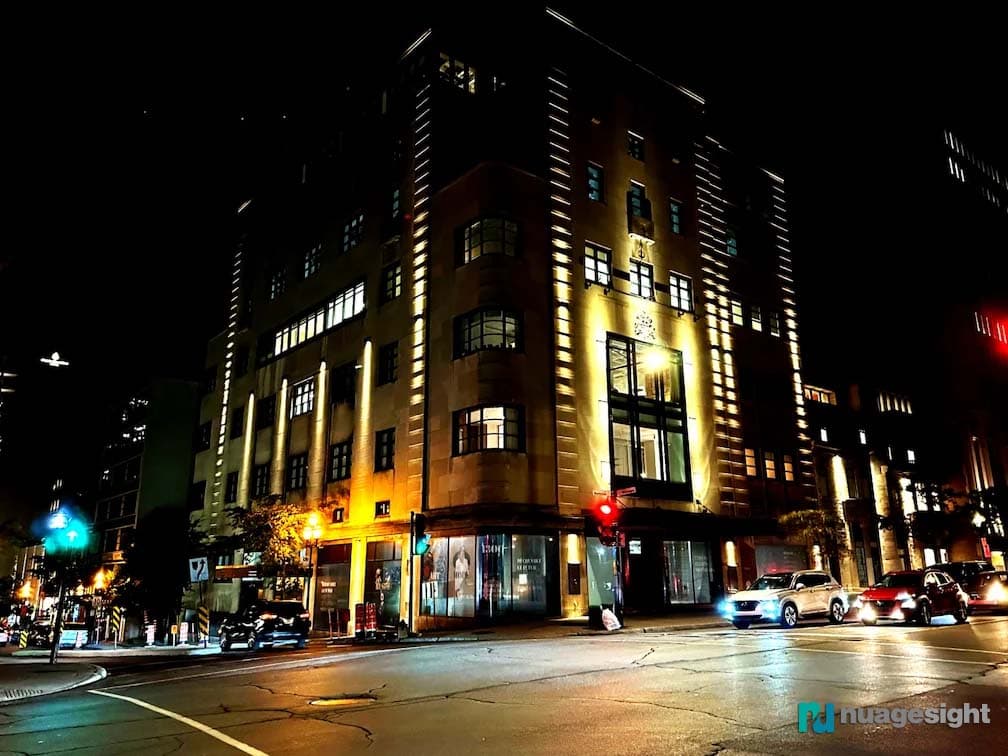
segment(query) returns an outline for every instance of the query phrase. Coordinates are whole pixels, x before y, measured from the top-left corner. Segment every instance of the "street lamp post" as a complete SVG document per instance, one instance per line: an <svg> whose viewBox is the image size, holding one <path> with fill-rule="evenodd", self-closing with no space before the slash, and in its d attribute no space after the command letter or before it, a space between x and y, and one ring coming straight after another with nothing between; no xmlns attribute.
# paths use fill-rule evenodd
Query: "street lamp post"
<svg viewBox="0 0 1008 756"><path fill-rule="evenodd" d="M308 576L305 601L308 606L313 608L311 598L311 587L312 577L315 569L314 554L317 550L323 531L318 512L311 512L308 517L306 524L302 533L303 538L308 549L309 572Z"/></svg>
<svg viewBox="0 0 1008 756"><path fill-rule="evenodd" d="M49 660L52 665L57 659L62 630L62 624L66 591L66 574L72 554L76 551L82 551L88 546L89 534L88 525L60 507L50 515L46 523L48 534L43 540L47 555L64 554L65 558L56 559L57 582L59 587L55 618L53 624L53 638Z"/></svg>

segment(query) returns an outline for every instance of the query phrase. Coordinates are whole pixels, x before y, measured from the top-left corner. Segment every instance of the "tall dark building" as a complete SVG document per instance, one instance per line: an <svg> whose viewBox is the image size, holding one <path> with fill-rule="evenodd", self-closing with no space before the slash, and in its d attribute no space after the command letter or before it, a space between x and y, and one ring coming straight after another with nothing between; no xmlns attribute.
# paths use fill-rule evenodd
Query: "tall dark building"
<svg viewBox="0 0 1008 756"><path fill-rule="evenodd" d="M226 509L274 497L324 512L327 524L316 558L319 577L310 600L318 625L326 611L374 601L385 625L409 618L418 627L489 621L516 615L576 615L613 602L615 550L602 543L591 511L599 499L620 491L620 566L629 610L711 604L724 589L754 577L758 570L808 558L776 535L775 517L784 510L816 505L813 460L803 381L795 280L785 180L721 143L706 122L704 97L657 76L549 12L475 41L469 30L437 27L420 35L388 68L385 83L352 102L328 157L292 168L288 180L252 197L239 211L227 329L210 343L193 481L192 517L212 537L231 533ZM211 557L218 566L208 600L215 611L234 610L242 594L264 589L254 555L228 549ZM423 513L432 539L424 557L410 556L410 513ZM747 453L759 448L763 475L749 475Z"/></svg>

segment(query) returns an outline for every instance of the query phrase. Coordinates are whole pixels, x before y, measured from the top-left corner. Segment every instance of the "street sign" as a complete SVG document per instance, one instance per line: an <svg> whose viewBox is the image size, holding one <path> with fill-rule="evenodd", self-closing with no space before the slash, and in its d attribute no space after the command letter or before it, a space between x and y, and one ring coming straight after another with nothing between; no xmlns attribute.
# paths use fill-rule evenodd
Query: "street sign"
<svg viewBox="0 0 1008 756"><path fill-rule="evenodd" d="M636 494L637 490L636 487L628 487L626 488L618 489L614 492L616 497L622 496L626 496Z"/></svg>
<svg viewBox="0 0 1008 756"><path fill-rule="evenodd" d="M206 557L195 557L189 559L190 582L196 582L208 580L209 576L209 571Z"/></svg>

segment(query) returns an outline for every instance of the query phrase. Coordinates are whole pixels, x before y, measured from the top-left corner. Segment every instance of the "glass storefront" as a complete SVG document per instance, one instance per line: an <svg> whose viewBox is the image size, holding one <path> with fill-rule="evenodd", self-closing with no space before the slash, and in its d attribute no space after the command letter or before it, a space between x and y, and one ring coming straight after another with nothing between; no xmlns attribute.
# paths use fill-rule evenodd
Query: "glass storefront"
<svg viewBox="0 0 1008 756"><path fill-rule="evenodd" d="M345 613L349 608L351 553L351 544L337 544L319 548L315 588L315 609L312 630L340 632L346 629L341 626L341 609Z"/></svg>
<svg viewBox="0 0 1008 756"><path fill-rule="evenodd" d="M587 537L588 580L589 606L612 606L614 602L614 588L616 576L615 559L615 547L603 546L598 537Z"/></svg>
<svg viewBox="0 0 1008 756"><path fill-rule="evenodd" d="M443 617L480 617L491 619L511 614L547 614L548 572L547 536L497 533L474 536L433 538L422 563L420 605L420 615Z"/></svg>
<svg viewBox="0 0 1008 756"><path fill-rule="evenodd" d="M715 579L710 547L705 541L664 541L666 604L704 604L712 602L712 585Z"/></svg>
<svg viewBox="0 0 1008 756"><path fill-rule="evenodd" d="M400 618L399 612L402 564L402 545L397 541L377 541L367 543L366 548L364 595L364 602L376 604L378 626L396 626Z"/></svg>

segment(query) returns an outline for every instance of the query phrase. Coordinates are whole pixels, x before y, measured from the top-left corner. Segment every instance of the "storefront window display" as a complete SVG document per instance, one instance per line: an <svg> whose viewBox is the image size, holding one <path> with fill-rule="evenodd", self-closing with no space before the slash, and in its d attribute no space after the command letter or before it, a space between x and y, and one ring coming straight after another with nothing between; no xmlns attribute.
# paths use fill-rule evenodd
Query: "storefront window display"
<svg viewBox="0 0 1008 756"><path fill-rule="evenodd" d="M399 613L401 578L402 546L396 541L378 541L367 543L365 570L364 602L376 604L379 626L396 626L400 617Z"/></svg>
<svg viewBox="0 0 1008 756"><path fill-rule="evenodd" d="M421 578L420 614L429 616L474 617L476 576L475 569L476 540L474 536L446 538L433 538L422 561Z"/></svg>
<svg viewBox="0 0 1008 756"><path fill-rule="evenodd" d="M664 551L666 570L666 604L701 604L712 603L711 586L714 579L711 551L707 543L700 541L664 541Z"/></svg>
<svg viewBox="0 0 1008 756"><path fill-rule="evenodd" d="M351 544L338 544L320 548L318 556L317 577L315 584L316 601L313 630L346 630L341 626L340 611L349 609Z"/></svg>

